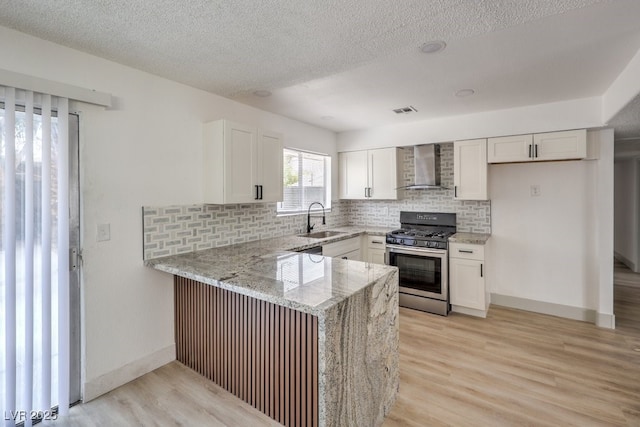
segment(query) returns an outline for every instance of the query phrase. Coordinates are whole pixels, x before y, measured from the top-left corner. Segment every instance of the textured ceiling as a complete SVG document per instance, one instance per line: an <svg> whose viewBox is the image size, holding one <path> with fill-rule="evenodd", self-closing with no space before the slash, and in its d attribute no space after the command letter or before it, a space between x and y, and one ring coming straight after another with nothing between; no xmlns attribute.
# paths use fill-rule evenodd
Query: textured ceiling
<svg viewBox="0 0 640 427"><path fill-rule="evenodd" d="M272 0L190 1L58 0L0 0L0 25L11 28L296 119L338 131L363 128L443 116L600 95L640 47L640 0L336 0L326 1ZM435 39L447 41L447 49L431 56L419 53L420 44ZM413 104L419 111L413 115L397 116L389 110ZM461 88L473 88L477 94L468 98L455 98L452 93ZM256 97L252 92L261 88L274 94L267 98Z"/></svg>

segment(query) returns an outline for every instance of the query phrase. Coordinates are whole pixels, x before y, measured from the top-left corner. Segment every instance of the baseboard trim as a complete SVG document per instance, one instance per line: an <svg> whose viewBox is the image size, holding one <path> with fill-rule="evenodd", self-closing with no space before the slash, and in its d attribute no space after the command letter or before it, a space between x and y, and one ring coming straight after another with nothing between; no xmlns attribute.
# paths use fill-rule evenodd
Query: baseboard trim
<svg viewBox="0 0 640 427"><path fill-rule="evenodd" d="M614 258L624 264L631 270L634 272L638 273L639 272L635 263L618 252L614 252Z"/></svg>
<svg viewBox="0 0 640 427"><path fill-rule="evenodd" d="M603 328L614 329L615 329L615 315L611 314L597 313L597 316L596 325Z"/></svg>
<svg viewBox="0 0 640 427"><path fill-rule="evenodd" d="M88 402L143 375L169 363L176 360L176 350L175 343L158 351L91 380L88 381L83 384L83 402Z"/></svg>
<svg viewBox="0 0 640 427"><path fill-rule="evenodd" d="M576 320L584 321L596 324L598 320L598 314L596 310L540 301L492 293L491 296L491 303L496 305L544 314Z"/></svg>
<svg viewBox="0 0 640 427"><path fill-rule="evenodd" d="M452 305L451 307L451 311L463 314L477 317L486 318L487 314L487 310L481 310L458 306L456 305Z"/></svg>

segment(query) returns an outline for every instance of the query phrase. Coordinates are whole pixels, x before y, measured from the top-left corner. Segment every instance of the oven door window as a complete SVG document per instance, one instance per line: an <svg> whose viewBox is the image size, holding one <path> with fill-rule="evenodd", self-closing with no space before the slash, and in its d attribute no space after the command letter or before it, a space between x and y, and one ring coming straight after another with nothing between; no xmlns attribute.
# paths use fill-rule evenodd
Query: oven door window
<svg viewBox="0 0 640 427"><path fill-rule="evenodd" d="M396 265L399 270L399 286L437 294L441 294L442 278L441 276L442 262L441 258L396 253L392 255L394 259L392 265Z"/></svg>

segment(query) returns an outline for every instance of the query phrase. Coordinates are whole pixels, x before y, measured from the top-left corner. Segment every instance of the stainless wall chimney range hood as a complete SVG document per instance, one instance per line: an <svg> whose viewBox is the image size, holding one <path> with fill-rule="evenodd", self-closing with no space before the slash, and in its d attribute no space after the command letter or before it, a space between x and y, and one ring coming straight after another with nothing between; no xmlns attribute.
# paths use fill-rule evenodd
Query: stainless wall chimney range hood
<svg viewBox="0 0 640 427"><path fill-rule="evenodd" d="M415 175L414 184L401 188L408 189L441 189L441 181L440 158L440 144L426 144L414 146L414 167Z"/></svg>

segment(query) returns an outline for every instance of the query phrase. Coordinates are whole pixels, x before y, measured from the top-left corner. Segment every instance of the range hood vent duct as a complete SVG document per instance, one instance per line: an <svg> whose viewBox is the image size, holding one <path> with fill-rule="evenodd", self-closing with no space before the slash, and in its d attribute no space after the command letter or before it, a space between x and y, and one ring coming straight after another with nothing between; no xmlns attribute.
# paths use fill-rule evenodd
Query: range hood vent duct
<svg viewBox="0 0 640 427"><path fill-rule="evenodd" d="M427 144L414 146L414 165L415 177L414 184L404 187L406 189L442 189L441 185L440 148L440 144Z"/></svg>

